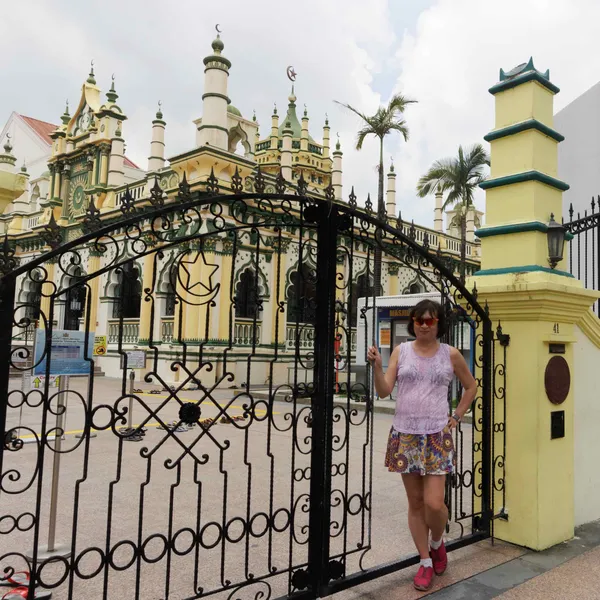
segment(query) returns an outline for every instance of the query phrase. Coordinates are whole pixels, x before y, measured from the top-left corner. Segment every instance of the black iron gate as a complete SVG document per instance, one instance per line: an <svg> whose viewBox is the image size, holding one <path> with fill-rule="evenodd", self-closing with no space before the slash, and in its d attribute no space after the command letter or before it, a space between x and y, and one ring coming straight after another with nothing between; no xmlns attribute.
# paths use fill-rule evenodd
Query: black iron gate
<svg viewBox="0 0 600 600"><path fill-rule="evenodd" d="M600 290L600 196L596 199L592 198L589 211L585 209L583 215L579 211L574 219L575 213L572 203L569 208L569 221L564 223L565 230L570 234L569 245L569 272L580 280L587 289ZM600 318L600 302L595 302L594 311Z"/></svg>
<svg viewBox="0 0 600 600"><path fill-rule="evenodd" d="M451 510L448 548L454 549L490 536L496 497L503 492L503 365L494 362L495 338L488 312L454 275L457 267L427 235L418 242L414 226L379 222L369 207L359 209L353 193L348 204L333 203L331 187L327 199L308 198L303 180L291 196L281 176L269 185L259 171L243 190L236 172L232 193L220 196L214 177L203 193L191 193L184 179L177 196L168 200L157 185L148 199L123 198L120 218L103 223L92 201L79 239L63 243L53 220L42 235L52 249L17 266L13 244L5 239L0 264L0 428L4 441L0 458L0 565L6 582L18 571L31 572L30 591L45 588L61 599L133 597L137 599L320 597L417 563L404 522L399 479L386 473L382 463L390 417L379 410L387 400L374 398L369 368L363 364L368 338L376 329L376 299L356 297L359 290L372 289L375 247L381 249L385 274L401 290L416 285L439 296L451 323L448 340L469 355L480 388L469 419L456 430L457 472L447 483L447 500ZM85 370L54 387L53 377L76 353L59 327L74 296L86 302L79 329ZM106 347L92 341L91 333L109 338ZM453 386L448 402L456 402L461 390Z"/></svg>

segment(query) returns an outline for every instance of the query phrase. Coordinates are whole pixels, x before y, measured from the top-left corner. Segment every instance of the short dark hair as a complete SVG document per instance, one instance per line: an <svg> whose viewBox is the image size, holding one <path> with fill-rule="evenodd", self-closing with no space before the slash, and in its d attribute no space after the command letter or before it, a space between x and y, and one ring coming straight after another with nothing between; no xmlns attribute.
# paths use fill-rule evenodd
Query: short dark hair
<svg viewBox="0 0 600 600"><path fill-rule="evenodd" d="M415 305L412 309L409 316L409 322L407 328L409 333L412 337L416 337L414 326L414 318L419 318L428 312L433 317L438 319L438 324L437 338L441 338L447 332L446 317L445 312L439 302L428 299L424 299Z"/></svg>

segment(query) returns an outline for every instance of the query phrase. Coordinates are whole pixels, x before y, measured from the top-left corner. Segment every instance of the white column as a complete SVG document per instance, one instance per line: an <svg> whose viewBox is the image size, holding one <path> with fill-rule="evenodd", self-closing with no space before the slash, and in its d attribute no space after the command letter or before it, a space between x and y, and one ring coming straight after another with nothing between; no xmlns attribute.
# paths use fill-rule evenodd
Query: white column
<svg viewBox="0 0 600 600"><path fill-rule="evenodd" d="M272 118L272 122L271 133L270 137L271 143L270 148L276 150L278 146L279 133L278 132L279 122L279 118L277 113L277 109L275 106L274 111Z"/></svg>
<svg viewBox="0 0 600 600"><path fill-rule="evenodd" d="M436 191L435 198L434 226L434 231L442 233L443 231L443 218L442 209L443 199L441 191Z"/></svg>
<svg viewBox="0 0 600 600"><path fill-rule="evenodd" d="M152 139L151 143L150 156L148 159L148 171L155 171L164 167L165 161L165 144L164 139L166 122L163 119L163 114L160 109L160 102L159 104L159 109L152 123Z"/></svg>
<svg viewBox="0 0 600 600"><path fill-rule="evenodd" d="M387 177L387 185L386 208L386 212L389 218L394 218L396 215L396 176L393 165L391 165L390 170Z"/></svg>
<svg viewBox="0 0 600 600"><path fill-rule="evenodd" d="M204 59L205 71L203 102L203 112L202 119L197 132L197 146L203 146L207 145L228 151L227 110L229 100L227 93L229 70L231 62L220 54L225 46L218 35L212 44L214 54Z"/></svg>
<svg viewBox="0 0 600 600"><path fill-rule="evenodd" d="M342 200L342 158L343 154L340 148L340 144L339 140L336 144L336 149L333 153L332 185L333 185L336 200Z"/></svg>
<svg viewBox="0 0 600 600"><path fill-rule="evenodd" d="M108 182L108 186L117 187L124 185L124 140L121 136L120 123L111 142L111 149L109 161Z"/></svg>
<svg viewBox="0 0 600 600"><path fill-rule="evenodd" d="M308 127L309 119L307 115L307 111L305 107L304 114L302 120L301 137L300 148L304 151L308 151L308 144L309 134Z"/></svg>
<svg viewBox="0 0 600 600"><path fill-rule="evenodd" d="M470 209L467 213L466 224L466 241L471 243L475 241L475 223L474 221L475 217L474 213L474 209Z"/></svg>
<svg viewBox="0 0 600 600"><path fill-rule="evenodd" d="M328 118L326 118L325 125L323 128L323 159L329 158L330 148L330 129L329 125Z"/></svg>
<svg viewBox="0 0 600 600"><path fill-rule="evenodd" d="M292 181L292 136L293 132L291 128L291 124L287 122L282 132L283 138L282 144L281 163L282 176L288 181Z"/></svg>

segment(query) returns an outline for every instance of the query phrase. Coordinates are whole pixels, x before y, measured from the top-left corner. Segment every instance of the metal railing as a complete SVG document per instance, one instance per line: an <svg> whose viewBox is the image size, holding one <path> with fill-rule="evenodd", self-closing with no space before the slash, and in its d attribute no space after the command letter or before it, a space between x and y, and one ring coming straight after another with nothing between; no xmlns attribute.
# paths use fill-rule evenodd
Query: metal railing
<svg viewBox="0 0 600 600"><path fill-rule="evenodd" d="M123 319L123 328L122 335L120 335L120 327L121 319L108 319L108 344L117 344L120 338L123 344L137 344L139 339L139 319L135 319Z"/></svg>
<svg viewBox="0 0 600 600"><path fill-rule="evenodd" d="M579 279L587 289L600 290L600 195L597 200L592 199L589 211L585 210L582 216L581 212L575 213L572 203L568 210L569 221L564 223L565 230L573 236L568 242L569 251L568 262L568 269L571 274ZM594 303L594 311L600 318L600 302Z"/></svg>

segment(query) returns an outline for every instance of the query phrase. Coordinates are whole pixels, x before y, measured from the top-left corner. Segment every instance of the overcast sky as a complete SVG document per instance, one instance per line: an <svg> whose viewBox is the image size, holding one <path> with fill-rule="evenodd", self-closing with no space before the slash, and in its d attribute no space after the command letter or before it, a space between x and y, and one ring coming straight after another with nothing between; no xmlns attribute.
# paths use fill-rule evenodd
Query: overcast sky
<svg viewBox="0 0 600 600"><path fill-rule="evenodd" d="M486 90L497 81L499 68L509 69L533 56L537 69L550 69L551 80L562 89L554 104L557 111L600 80L600 52L596 41L600 12L599 0L305 0L296 3L285 0L174 0L106 0L101 4L72 0L22 0L5 8L0 23L0 49L4 58L0 76L0 119L3 123L13 111L58 124L67 98L74 109L93 57L97 81L104 93L110 86L111 74L115 73L119 104L129 118L124 128L128 157L146 168L152 121L159 98L163 102L168 156L193 148L195 137L193 119L202 116L203 58L210 53L215 23L221 24L225 56L232 61L228 96L248 119L255 108L263 137L268 134L274 101L282 114L291 88L284 71L290 63L298 73L296 92L299 113L306 102L309 113L311 136L320 141L325 113L329 114L333 139L338 131L344 153L344 195L349 194L352 183L363 203L367 192L376 195L376 141L366 144L360 153L353 148L358 121L332 101L340 100L372 113L396 91L420 101L405 112L412 136L407 144L394 135L386 143L386 163L393 157L397 173L398 205L404 216L425 225L432 225L433 199L417 200L414 191L418 178L435 159L455 154L459 144L478 143L493 126L493 99Z"/></svg>

